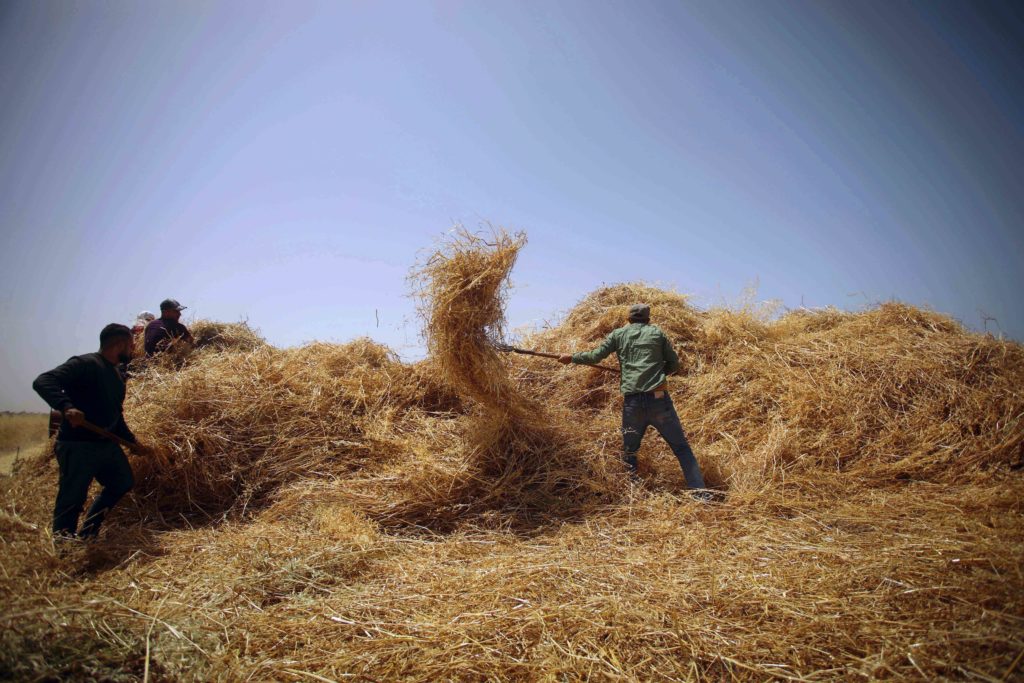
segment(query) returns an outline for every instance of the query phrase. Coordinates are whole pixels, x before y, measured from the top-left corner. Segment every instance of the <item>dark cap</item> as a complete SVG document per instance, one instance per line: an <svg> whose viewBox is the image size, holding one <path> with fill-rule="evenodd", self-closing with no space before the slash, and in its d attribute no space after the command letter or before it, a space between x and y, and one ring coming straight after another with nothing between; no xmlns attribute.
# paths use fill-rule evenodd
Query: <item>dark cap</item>
<svg viewBox="0 0 1024 683"><path fill-rule="evenodd" d="M171 310L183 311L188 307L182 305L177 301L173 299L166 299L160 303L160 311Z"/></svg>
<svg viewBox="0 0 1024 683"><path fill-rule="evenodd" d="M629 320L632 322L648 322L650 318L650 306L646 304L635 304L629 307Z"/></svg>

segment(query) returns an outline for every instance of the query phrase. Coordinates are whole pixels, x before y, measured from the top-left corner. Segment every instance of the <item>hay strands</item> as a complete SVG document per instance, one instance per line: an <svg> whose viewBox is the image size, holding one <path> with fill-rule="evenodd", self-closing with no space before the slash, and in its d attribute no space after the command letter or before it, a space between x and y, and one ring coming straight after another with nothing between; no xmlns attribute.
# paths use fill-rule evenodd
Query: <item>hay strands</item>
<svg viewBox="0 0 1024 683"><path fill-rule="evenodd" d="M559 354L554 354L519 348L511 345L500 343L494 343L495 348L499 351L556 359L560 358ZM619 374L619 370L611 367L599 364L592 364L584 363L583 365L600 369L612 373Z"/></svg>

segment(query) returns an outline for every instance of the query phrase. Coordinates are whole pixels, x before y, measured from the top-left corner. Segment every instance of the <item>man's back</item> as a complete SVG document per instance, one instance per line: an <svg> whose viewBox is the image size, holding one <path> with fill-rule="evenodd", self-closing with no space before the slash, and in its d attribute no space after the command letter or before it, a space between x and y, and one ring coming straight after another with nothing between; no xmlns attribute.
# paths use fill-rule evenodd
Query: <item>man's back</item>
<svg viewBox="0 0 1024 683"><path fill-rule="evenodd" d="M666 385L667 375L675 373L679 368L679 359L668 338L658 327L650 324L650 306L640 303L631 306L629 312L630 323L609 333L600 345L594 351L559 356L561 363L595 364L615 351L620 361L620 390L624 396L622 414L623 458L627 471L635 478L638 473L637 452L647 428L653 425L669 445L679 461L688 485L691 489L705 489L705 484L700 467L688 443Z"/></svg>
<svg viewBox="0 0 1024 683"><path fill-rule="evenodd" d="M88 420L125 438L132 436L124 424L122 407L125 396L125 383L117 368L99 353L91 353L73 357L58 367L39 376L33 384L34 388L52 408L62 411L73 407L82 411ZM75 428L67 421L63 421L59 429L58 440L80 442L100 441L102 438L83 428Z"/></svg>
<svg viewBox="0 0 1024 683"><path fill-rule="evenodd" d="M620 389L623 394L627 394L651 391L660 386L666 381L667 374L675 372L679 366L679 360L666 335L655 324L634 322L612 331L595 351L575 354L572 359L576 362L593 364L598 362L614 351L618 355L621 371Z"/></svg>

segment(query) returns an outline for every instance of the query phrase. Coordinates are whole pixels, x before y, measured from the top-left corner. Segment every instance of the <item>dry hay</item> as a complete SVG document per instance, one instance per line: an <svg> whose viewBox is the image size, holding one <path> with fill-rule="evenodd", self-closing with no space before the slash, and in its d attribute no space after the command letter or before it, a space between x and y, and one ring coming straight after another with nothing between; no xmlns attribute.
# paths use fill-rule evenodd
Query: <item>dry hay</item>
<svg viewBox="0 0 1024 683"><path fill-rule="evenodd" d="M169 439L149 439L157 448L154 457L138 462L136 499L148 501L154 514L205 510L211 514L244 510L251 502L289 482L306 477L341 477L371 459L380 466L406 447L408 423L416 424L426 412L445 413L459 401L422 366L403 366L389 350L365 338L340 345L314 344L295 349L279 350L266 345L200 352L178 369L155 363L134 379L128 407L129 420L139 434L171 434Z"/></svg>
<svg viewBox="0 0 1024 683"><path fill-rule="evenodd" d="M842 313L833 309L792 311L772 321L752 310L694 310L681 296L642 285L627 285L599 290L570 313L564 325L538 333L526 342L541 348L578 350L592 347L626 315L629 300L652 301L652 320L668 334L683 358L681 376L672 382L683 424L700 447L697 455L714 479L734 492L770 488L801 472L817 477L848 471L865 480L922 479L953 482L995 465L1013 465L1024 460L1024 399L1020 380L1024 375L1024 354L1019 344L970 333L948 317L895 302L860 313ZM621 403L612 381L600 374L563 370L552 387L540 370L542 363L523 361L536 371L527 380L605 421L606 430L613 429Z"/></svg>
<svg viewBox="0 0 1024 683"><path fill-rule="evenodd" d="M190 327L194 349L209 349L242 351L247 350L254 350L265 346L265 340L245 322L233 323L221 323L210 321L200 320Z"/></svg>
<svg viewBox="0 0 1024 683"><path fill-rule="evenodd" d="M569 506L583 504L610 490L606 467L591 461L577 444L575 430L561 428L572 419L558 420L541 402L523 393L509 375L508 364L495 348L504 338L504 307L509 275L520 249L526 244L525 234L513 236L497 229L483 235L458 228L414 270L412 280L417 284L430 359L439 376L461 396L472 401L469 429L464 432L465 464L460 478L447 486L446 496L454 490L464 511L513 507L522 511L540 508L550 512L555 506L563 516ZM434 495L430 506L440 503Z"/></svg>
<svg viewBox="0 0 1024 683"><path fill-rule="evenodd" d="M774 317L754 308L697 310L680 295L637 283L605 288L584 299L558 326L529 335L522 343L553 352L589 348L624 319L627 304L643 299L682 354L684 373L671 381L677 407L708 478L729 493L725 503L707 505L687 498L677 463L655 436L643 444L646 484L629 488L617 467L619 399L614 375L537 358L498 356L490 342L502 338L502 298L522 237L455 232L416 269L431 358L410 366L370 340L278 350L239 328L192 327L216 331L176 365L150 362L130 384L129 423L159 450L151 461L135 460L138 488L112 516L104 544L56 557L45 532L55 479L52 462L32 460L4 482L0 590L10 605L1 618L0 677L131 680L524 680L1020 678L1024 620L1022 435L1024 352L1019 344L969 333L944 316L897 303L861 312L795 311Z"/></svg>
<svg viewBox="0 0 1024 683"><path fill-rule="evenodd" d="M438 248L427 256L412 275L421 304L421 314L425 321L425 334L430 355L447 382L464 395L480 403L489 414L516 420L530 420L530 414L537 406L519 393L508 378L505 366L494 347L503 337L505 296L509 276L520 250L525 244L525 236L496 232L486 238L457 227Z"/></svg>

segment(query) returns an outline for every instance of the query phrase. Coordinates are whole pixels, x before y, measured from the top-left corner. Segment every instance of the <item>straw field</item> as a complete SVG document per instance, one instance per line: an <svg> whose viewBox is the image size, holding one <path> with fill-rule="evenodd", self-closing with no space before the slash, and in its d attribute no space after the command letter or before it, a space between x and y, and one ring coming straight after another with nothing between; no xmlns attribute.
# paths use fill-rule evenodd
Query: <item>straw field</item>
<svg viewBox="0 0 1024 683"><path fill-rule="evenodd" d="M17 413L5 412L0 414L0 473L8 473L16 460L41 447L44 443L47 436L48 422L48 415L36 413Z"/></svg>
<svg viewBox="0 0 1024 683"><path fill-rule="evenodd" d="M35 445L47 437L48 414L40 413L14 413L6 412L0 414L0 452L8 451Z"/></svg>
<svg viewBox="0 0 1024 683"><path fill-rule="evenodd" d="M673 399L709 483L724 494L720 503L692 500L671 452L650 432L641 450L642 483L631 486L618 464L620 399L615 375L538 358L502 355L504 297L523 235L453 233L412 272L430 357L410 365L370 339L277 350L241 324L199 323L195 345L143 366L129 384L128 422L157 452L149 459L133 458L137 486L112 515L101 543L57 553L46 532L57 473L49 457L29 460L3 479L0 677L27 680L466 680L995 680L1024 678L1024 474L1024 350L1019 344L971 333L945 316L892 302L857 313L802 309L771 317L754 308L699 310L681 295L636 283L595 290L554 326L528 334L519 345L557 352L588 349L625 320L628 304L644 300L681 355L683 368L670 382Z"/></svg>

